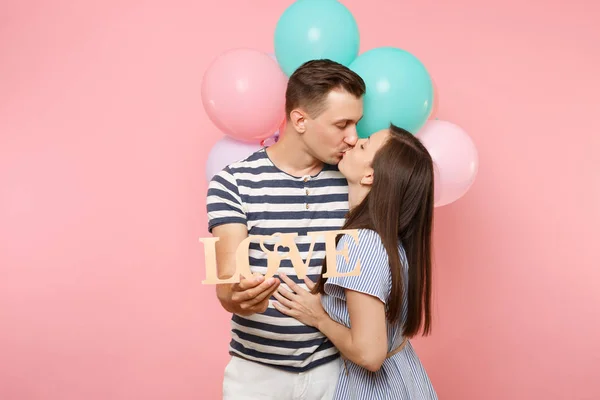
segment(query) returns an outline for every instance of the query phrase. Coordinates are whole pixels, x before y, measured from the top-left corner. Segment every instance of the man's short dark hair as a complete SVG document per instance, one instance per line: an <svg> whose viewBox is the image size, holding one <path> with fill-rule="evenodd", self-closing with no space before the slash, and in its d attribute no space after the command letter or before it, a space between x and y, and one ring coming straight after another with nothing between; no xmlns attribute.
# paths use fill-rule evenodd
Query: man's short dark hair
<svg viewBox="0 0 600 400"><path fill-rule="evenodd" d="M286 92L286 117L288 120L292 110L299 107L304 108L312 118L316 118L325 108L325 102L326 98L331 91L335 89L341 89L359 98L365 94L366 90L366 85L362 78L356 73L347 67L334 61L326 59L320 59L306 62L296 69L289 79Z"/></svg>

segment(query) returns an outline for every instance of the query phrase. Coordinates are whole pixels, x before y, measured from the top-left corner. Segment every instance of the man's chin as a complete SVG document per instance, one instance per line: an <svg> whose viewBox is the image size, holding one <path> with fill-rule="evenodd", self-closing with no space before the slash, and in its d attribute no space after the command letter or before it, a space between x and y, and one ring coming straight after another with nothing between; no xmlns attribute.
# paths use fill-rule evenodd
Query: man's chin
<svg viewBox="0 0 600 400"><path fill-rule="evenodd" d="M338 157L332 156L334 157L330 157L324 161L323 162L330 165L338 165L342 158L343 157Z"/></svg>
<svg viewBox="0 0 600 400"><path fill-rule="evenodd" d="M338 153L334 153L327 156L319 157L317 158L320 160L324 163L330 165L336 165L341 161L343 157L342 155Z"/></svg>
<svg viewBox="0 0 600 400"><path fill-rule="evenodd" d="M339 156L332 159L332 165L340 165L338 164L342 161L343 157Z"/></svg>

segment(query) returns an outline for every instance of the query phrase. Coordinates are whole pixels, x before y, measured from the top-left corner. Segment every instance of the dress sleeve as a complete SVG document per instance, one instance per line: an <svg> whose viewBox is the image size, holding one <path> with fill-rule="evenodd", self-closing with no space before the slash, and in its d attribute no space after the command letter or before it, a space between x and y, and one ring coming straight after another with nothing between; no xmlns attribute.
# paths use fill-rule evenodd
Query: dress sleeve
<svg viewBox="0 0 600 400"><path fill-rule="evenodd" d="M356 276L333 276L328 278L325 284L325 293L344 299L344 289L347 289L371 295L380 299L383 303L387 303L391 287L391 275L388 256L379 235L374 231L361 228L358 232L358 244L353 236L346 234L341 237L337 247L337 251L342 251L347 246L348 261L342 254L337 254L337 273L347 273L355 270L357 262L360 261L360 274ZM330 272L331 268L328 262L328 269Z"/></svg>

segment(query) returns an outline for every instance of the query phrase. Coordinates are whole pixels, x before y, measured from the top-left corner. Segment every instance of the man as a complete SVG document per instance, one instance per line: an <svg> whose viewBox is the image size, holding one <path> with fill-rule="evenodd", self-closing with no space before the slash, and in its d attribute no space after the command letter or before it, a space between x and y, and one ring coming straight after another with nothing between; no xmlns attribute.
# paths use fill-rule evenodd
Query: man
<svg viewBox="0 0 600 400"><path fill-rule="evenodd" d="M311 241L315 241L307 273L309 279L317 281L325 253L324 237L306 237L308 232L341 229L348 209L347 183L336 167L344 152L356 144L357 138L356 125L363 115L362 98L365 92L365 83L358 75L346 67L330 60L313 60L302 65L290 76L286 93L286 128L277 143L227 167L213 178L209 185L207 204L210 232L220 240L215 244L219 279L230 277L236 272L236 251L239 243L250 235L271 235L277 233L298 233L295 242L304 263L308 257ZM317 330L279 312L268 301L281 282L277 276L265 281L263 277L267 269L267 255L258 242L251 242L249 246L250 265L253 276L250 280L242 277L239 283L217 285L217 295L224 309L232 313L230 352L233 356L226 368L223 389L225 399L320 399L332 397L336 382L340 354L328 339ZM290 260L282 259L279 270L306 289L304 282L298 278ZM272 251L277 241L273 239L264 242L265 250ZM278 249L280 254L285 255L285 249Z"/></svg>

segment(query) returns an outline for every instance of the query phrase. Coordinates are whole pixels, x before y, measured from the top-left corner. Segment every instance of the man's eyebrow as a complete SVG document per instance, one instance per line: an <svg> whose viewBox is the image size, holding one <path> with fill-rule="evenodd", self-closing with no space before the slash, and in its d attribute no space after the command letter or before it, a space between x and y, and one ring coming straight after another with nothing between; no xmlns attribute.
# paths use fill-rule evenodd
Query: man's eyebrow
<svg viewBox="0 0 600 400"><path fill-rule="evenodd" d="M334 123L346 122L351 121L347 118L341 118L337 120L336 119Z"/></svg>

